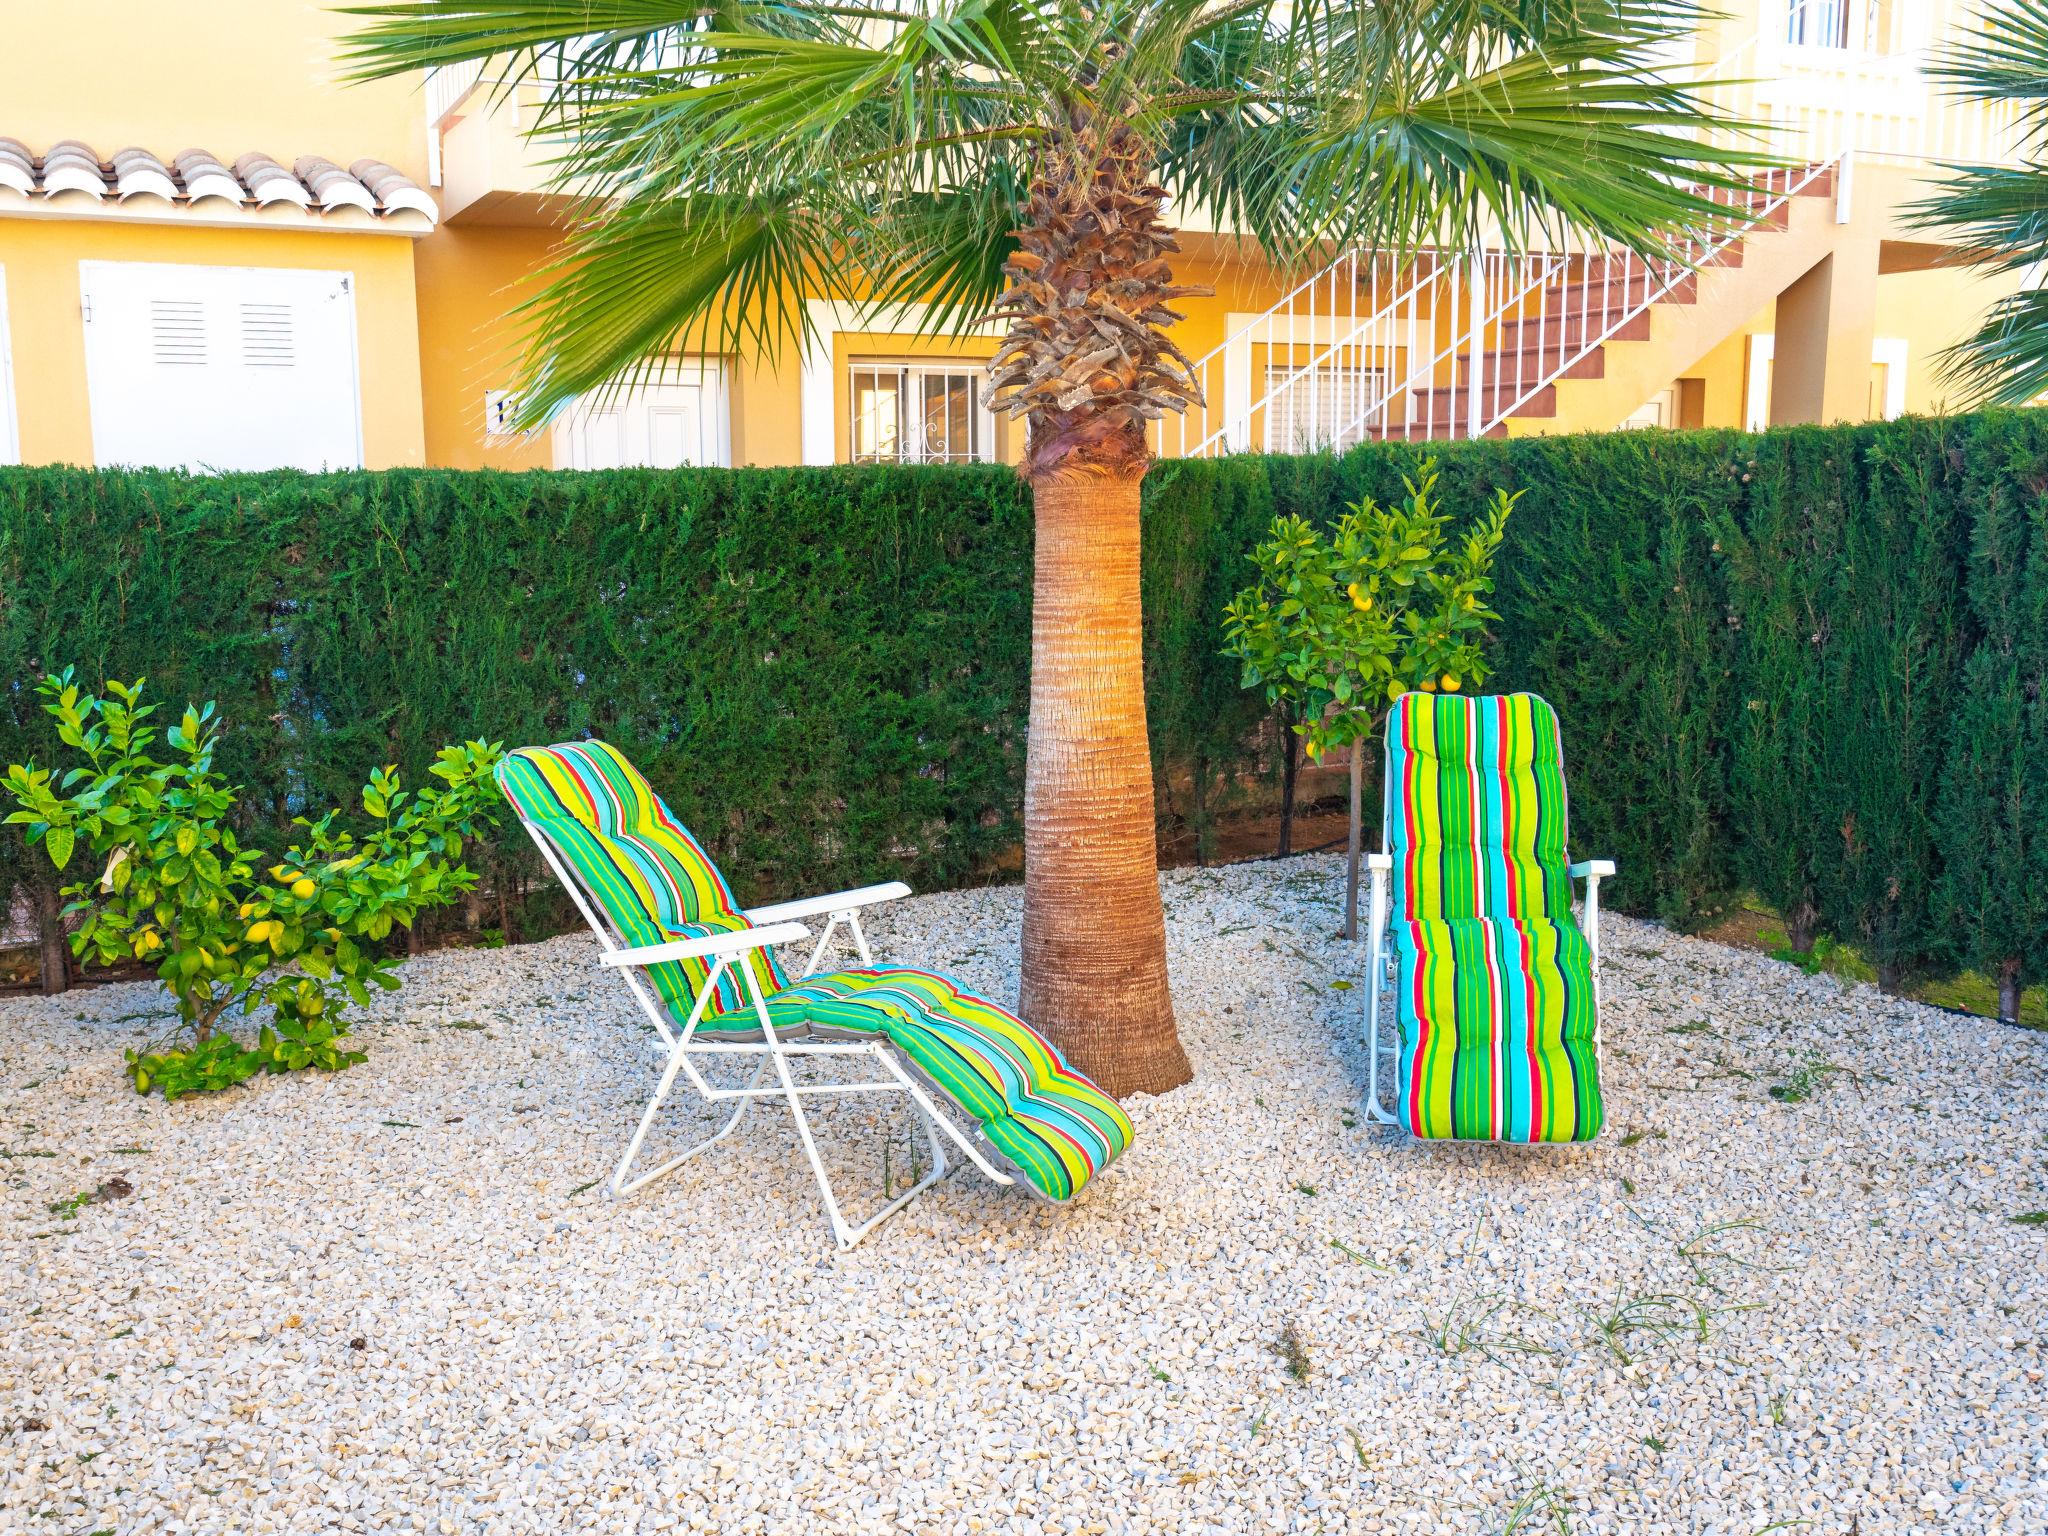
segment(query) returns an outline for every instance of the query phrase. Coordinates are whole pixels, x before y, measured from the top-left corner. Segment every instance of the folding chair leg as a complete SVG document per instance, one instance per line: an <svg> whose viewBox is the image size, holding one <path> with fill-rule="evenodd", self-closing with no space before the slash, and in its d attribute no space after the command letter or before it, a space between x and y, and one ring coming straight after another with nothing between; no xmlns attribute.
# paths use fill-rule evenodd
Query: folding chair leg
<svg viewBox="0 0 2048 1536"><path fill-rule="evenodd" d="M1380 1020L1383 977L1376 975L1371 980L1372 992L1368 1002L1368 1093L1365 1106L1366 1119L1372 1123L1389 1125L1398 1124L1398 1116L1386 1107L1380 1088L1382 1055L1394 1055L1398 1064L1398 1053L1383 1050L1380 1035ZM1395 1086L1389 1071L1389 1088Z"/></svg>
<svg viewBox="0 0 2048 1536"><path fill-rule="evenodd" d="M671 1054L669 1063L614 1174L611 1184L612 1193L617 1197L629 1194L664 1175L722 1140L734 1130L755 1101L753 1097L742 1097L724 1126L704 1141L627 1183L626 1174L683 1064L683 1048L680 1044ZM765 1054L746 1086L750 1090L758 1086L768 1064Z"/></svg>
<svg viewBox="0 0 2048 1536"><path fill-rule="evenodd" d="M941 1144L921 1104L913 1106L925 1121L924 1129L932 1154L932 1171L909 1190L887 1202L879 1211L857 1227L847 1222L820 1155L797 1087L782 1051L772 1055L804 1151L814 1173L832 1230L842 1251L852 1247L889 1216L904 1208L910 1201L947 1175L950 1169ZM886 1066L893 1066L877 1047L872 1054Z"/></svg>
<svg viewBox="0 0 2048 1536"><path fill-rule="evenodd" d="M900 1081L924 1117L928 1134L936 1138L933 1127L943 1131L982 1174L996 1184L1005 1186L1015 1183L1014 1176L999 1170L989 1163L950 1119L937 1109L922 1086L889 1055L882 1053L881 1057L884 1067Z"/></svg>
<svg viewBox="0 0 2048 1536"><path fill-rule="evenodd" d="M1365 1109L1369 1122L1391 1125L1398 1123L1398 1115L1385 1107L1380 1090L1380 1073L1383 1051L1381 1040L1382 998L1387 989L1385 939L1388 893L1387 872L1376 860L1372 873L1370 900L1370 936L1367 974L1368 996L1367 1044L1368 1048L1368 1093ZM1395 1060L1398 1065L1398 1051L1394 1051ZM1395 1087L1390 1073L1390 1087Z"/></svg>

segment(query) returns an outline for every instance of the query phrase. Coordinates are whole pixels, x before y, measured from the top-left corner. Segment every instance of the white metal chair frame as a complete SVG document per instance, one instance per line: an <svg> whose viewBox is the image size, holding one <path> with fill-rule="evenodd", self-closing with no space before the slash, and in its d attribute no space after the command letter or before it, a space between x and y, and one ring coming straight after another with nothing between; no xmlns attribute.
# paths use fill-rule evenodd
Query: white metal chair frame
<svg viewBox="0 0 2048 1536"><path fill-rule="evenodd" d="M950 1172L944 1141L951 1140L973 1165L998 1185L1011 1185L1016 1178L994 1167L931 1099L928 1092L880 1041L784 1040L774 1031L754 968L741 963L735 971L761 1028L762 1040L697 1040L695 1035L723 975L750 951L810 937L801 919L825 915L828 920L801 975L812 976L839 926L845 927L864 966L874 964L858 915L860 908L911 894L909 885L898 882L747 910L748 930L626 948L544 834L523 817L521 822L599 940L602 966L617 968L655 1028L667 1064L609 1184L615 1197L630 1194L730 1136L757 1099L779 1096L786 1101L839 1247L846 1250ZM856 1227L846 1220L815 1143L803 1099L865 1092L902 1092L910 1097L930 1150L931 1171ZM628 1180L627 1173L680 1073L707 1102L738 1101L730 1118L709 1138ZM712 965L680 1034L637 970L642 966L705 957ZM849 1083L797 1081L791 1063L816 1058L860 1058L877 1064L881 1079ZM759 1057L752 1076L740 1087L717 1087L706 1079L693 1057ZM772 1066L777 1080L772 1086L761 1082Z"/></svg>
<svg viewBox="0 0 2048 1536"><path fill-rule="evenodd" d="M1385 1042L1381 1036L1382 993L1399 978L1390 975L1397 961L1385 942L1390 913L1391 849L1391 806L1390 745L1382 745L1382 851L1367 855L1370 878L1368 917L1369 943L1367 1018L1368 1073L1367 1118L1377 1124L1399 1125L1398 1102L1390 1109L1382 1099L1380 1081L1382 1056L1393 1056L1398 1064L1400 1041L1398 1029L1390 1030ZM1614 875L1617 867L1612 860L1590 859L1569 864L1567 872L1572 880L1585 880L1585 930L1589 946L1594 987L1594 1051L1598 1056L1600 1007L1599 885L1602 878ZM1398 1067L1388 1072L1388 1084L1398 1098ZM1531 1143L1500 1143L1526 1147Z"/></svg>

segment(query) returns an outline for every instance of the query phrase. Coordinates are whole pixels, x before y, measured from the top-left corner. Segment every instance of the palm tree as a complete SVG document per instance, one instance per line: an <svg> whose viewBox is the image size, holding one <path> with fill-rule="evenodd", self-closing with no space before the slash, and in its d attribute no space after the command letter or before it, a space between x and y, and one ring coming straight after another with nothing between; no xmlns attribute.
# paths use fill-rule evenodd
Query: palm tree
<svg viewBox="0 0 2048 1536"><path fill-rule="evenodd" d="M882 307L917 301L929 331L957 333L996 316L1008 330L990 369L992 406L1024 417L1036 523L1021 1012L1114 1094L1168 1090L1191 1077L1169 998L1139 643L1139 503L1151 422L1196 400L1199 389L1170 331L1179 316L1168 205L1200 206L1287 266L1362 244L1400 252L1581 227L1657 255L1675 250L1674 229L1715 212L1696 192L1766 158L1706 147L1723 119L1649 63L1700 20L1689 0L848 0L406 0L364 7L349 59L360 78L496 55L545 94L536 137L555 147L560 185L585 199L546 289L534 299L522 412L534 421L671 351L773 349L800 338L811 295Z"/></svg>
<svg viewBox="0 0 2048 1536"><path fill-rule="evenodd" d="M2048 260L2048 169L2042 162L2048 147L2048 4L2041 0L2009 0L1978 19L1978 31L1957 41L1927 71L1959 99L2014 107L2024 147L2019 164L1951 164L1936 192L1914 205L1910 216L1916 225L1960 244L1972 264L1989 273L2031 274ZM1972 403L2025 405L2048 391L2048 295L2034 276L2018 291L1995 302L1979 330L1946 351L1945 373Z"/></svg>

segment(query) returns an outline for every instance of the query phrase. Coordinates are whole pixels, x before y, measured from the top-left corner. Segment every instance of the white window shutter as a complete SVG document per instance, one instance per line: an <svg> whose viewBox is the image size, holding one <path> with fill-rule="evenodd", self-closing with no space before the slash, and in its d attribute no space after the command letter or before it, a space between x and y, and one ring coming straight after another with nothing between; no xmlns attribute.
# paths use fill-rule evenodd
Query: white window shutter
<svg viewBox="0 0 2048 1536"><path fill-rule="evenodd" d="M349 274L334 271L87 261L80 266L95 462L212 471L290 467L315 471L357 468L363 464L353 288Z"/></svg>

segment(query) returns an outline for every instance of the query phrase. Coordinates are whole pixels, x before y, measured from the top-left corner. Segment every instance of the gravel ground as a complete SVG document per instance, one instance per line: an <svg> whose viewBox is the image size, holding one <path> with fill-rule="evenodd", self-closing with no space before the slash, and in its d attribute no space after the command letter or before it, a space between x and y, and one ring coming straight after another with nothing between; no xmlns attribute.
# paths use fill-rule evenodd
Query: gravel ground
<svg viewBox="0 0 2048 1536"><path fill-rule="evenodd" d="M600 1186L653 1077L625 992L581 940L423 958L361 1031L369 1063L168 1106L123 1091L118 1054L149 1026L147 987L0 1003L0 1529L9 1532L1267 1532L2048 1532L2048 1230L2008 1220L2048 1204L2048 1038L1947 1015L1642 924L1608 919L1605 1028L1610 1130L1593 1148L1520 1151L1415 1146L1363 1124L1358 952L1330 940L1339 866L1309 859L1167 877L1177 999L1198 1082L1132 1108L1137 1143L1074 1207L1053 1210L962 1171L847 1255L833 1251L785 1115L759 1114L721 1149L623 1203ZM942 965L1001 996L1013 991L1019 892L1003 888L908 901L874 926L880 954ZM904 1174L904 1127L849 1104L829 1114L820 1139L852 1192ZM134 1192L58 1214L49 1205L119 1178ZM664 1125L675 1139L710 1121L690 1109Z"/></svg>

